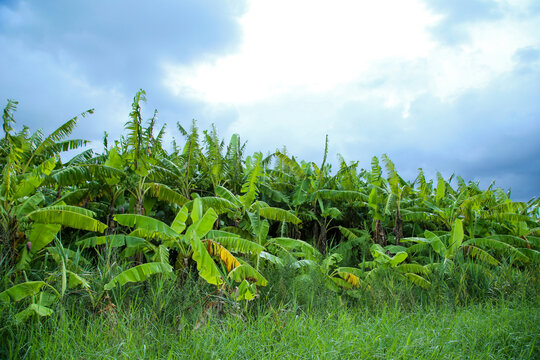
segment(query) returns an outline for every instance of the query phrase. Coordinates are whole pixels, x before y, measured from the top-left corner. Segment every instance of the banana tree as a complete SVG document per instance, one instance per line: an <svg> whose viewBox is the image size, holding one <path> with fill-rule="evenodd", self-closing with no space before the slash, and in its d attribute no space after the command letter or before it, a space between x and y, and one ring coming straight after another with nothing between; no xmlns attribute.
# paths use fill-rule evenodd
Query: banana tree
<svg viewBox="0 0 540 360"><path fill-rule="evenodd" d="M43 281L27 281L15 285L7 289L0 293L0 306L1 308L12 305L30 298L31 302L26 308L15 315L15 321L18 323L24 322L29 318L33 316L40 317L46 317L53 314L54 310L49 307L56 300L61 296L54 287ZM49 292L43 290L51 290Z"/></svg>
<svg viewBox="0 0 540 360"><path fill-rule="evenodd" d="M367 178L369 195L368 200L369 213L373 220L373 236L374 242L383 246L387 246L387 235L383 225L386 218L386 213L388 209L386 205L391 199L386 187L387 183L382 176L382 170L380 166L378 158L374 156L371 162L371 171L365 174Z"/></svg>
<svg viewBox="0 0 540 360"><path fill-rule="evenodd" d="M65 295L67 289L73 289L79 287L87 292L93 303L93 299L89 283L82 274L84 271L82 266L88 266L89 262L82 257L80 253L64 248L59 240L55 239L55 246L49 246L42 251L43 262L47 264L47 258L51 258L57 263L57 268L51 272L43 281L28 281L15 285L0 293L0 304L7 305L22 301L27 298L30 298L31 302L28 307L15 315L15 322L22 322L33 316L42 317L51 315L54 311L50 306Z"/></svg>
<svg viewBox="0 0 540 360"><path fill-rule="evenodd" d="M297 237L312 237L314 244L322 253L326 253L329 227L332 220L340 219L343 207L356 209L353 218L359 219L357 209L365 206L368 197L358 188L336 187L336 184L345 172L341 171L332 178L329 174L330 166L326 164L326 157L328 149L328 140L327 138L323 160L320 168L313 163L299 165L296 160L277 150L275 155L279 160L276 176L281 178L283 188L289 188L286 196L290 199L290 206L294 207L295 215L304 221L303 229L309 230ZM359 184L358 180L355 176L354 184ZM311 235L307 232L312 228Z"/></svg>
<svg viewBox="0 0 540 360"><path fill-rule="evenodd" d="M368 283L374 280L378 274L384 271L389 271L400 279L408 281L417 286L427 289L431 288L431 282L423 276L430 274L429 267L414 263L403 263L408 257L408 253L401 250L401 246L390 245L385 248L378 244L373 244L370 250L374 261L365 261L358 265L363 271L368 270L365 274L364 281ZM392 256L389 255L394 252Z"/></svg>
<svg viewBox="0 0 540 360"><path fill-rule="evenodd" d="M26 231L27 246L23 250L19 259L17 269L23 269L27 267L29 262L43 249L49 244L56 239L61 227L65 227L99 233L103 233L107 226L94 218L95 213L89 210L79 207L60 204L37 209L28 213L25 217L26 223L30 225Z"/></svg>
<svg viewBox="0 0 540 360"><path fill-rule="evenodd" d="M410 254L431 248L436 254L442 258L444 265L452 266L454 258L457 254L461 252L465 255L473 257L486 264L497 265L501 262L489 253L497 252L509 254L514 262L528 263L531 259L520 250L507 242L510 241L523 243L524 241L519 238L506 237L499 235L481 238L471 238L465 240L462 219L456 219L450 232L443 233L439 235L427 230L424 233L424 237L414 237L403 239L403 242L412 242L416 244L406 250ZM530 255L533 259L537 258L538 251L532 249Z"/></svg>
<svg viewBox="0 0 540 360"><path fill-rule="evenodd" d="M383 158L387 172L388 179L387 179L390 190L386 204L385 212L389 212L389 208L393 202L394 203L395 209L395 218L393 232L395 236L395 245L399 245L400 241L403 237L403 219L401 215L401 204L403 199L412 189L398 174L395 169L394 163L384 153Z"/></svg>
<svg viewBox="0 0 540 360"><path fill-rule="evenodd" d="M13 113L16 109L17 102L10 100L4 110L3 119L3 127L5 134L2 146L4 153L1 159L2 169L2 183L0 187L0 209L4 255L8 259L7 264L11 266L18 260L22 267L28 260L28 255L40 250L52 241L62 225L77 228L102 231L105 225L98 222L79 209L71 208L41 208L45 205L45 197L40 190L55 169L60 166L60 152L76 149L85 144L85 140L64 140L75 128L79 116L83 118L94 111L89 110L69 120L45 138L40 129L30 136L26 127L16 134L11 126L15 123Z"/></svg>
<svg viewBox="0 0 540 360"><path fill-rule="evenodd" d="M135 270L129 269L110 280L105 290L111 289L118 284L122 285L128 282L141 281L147 278L146 274L172 271L168 250L173 249L179 253L176 263L177 268L185 267L185 260L189 257L197 263L197 268L201 277L209 283L218 286L224 286L229 281L240 282L242 299L253 299L256 284L263 287L268 283L264 277L243 260L234 256L231 252L245 253L249 252L260 253L263 247L230 233L213 231L214 224L218 217L212 207L203 212L203 206L200 199L196 198L191 205L192 211L188 211L188 206L183 206L170 226L158 220L143 215L131 214L117 214L114 219L121 225L136 228L128 235L121 238L117 235L89 238L78 242L84 246L93 246L104 244L111 246L124 246L123 255L129 256L142 251L151 263L139 265ZM157 263L165 265L142 266Z"/></svg>

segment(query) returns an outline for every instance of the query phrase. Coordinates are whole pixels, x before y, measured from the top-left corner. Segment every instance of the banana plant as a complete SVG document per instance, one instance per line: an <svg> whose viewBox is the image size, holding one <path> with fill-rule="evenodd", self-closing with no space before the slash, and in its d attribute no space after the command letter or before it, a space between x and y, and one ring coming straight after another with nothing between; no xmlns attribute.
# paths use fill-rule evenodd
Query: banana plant
<svg viewBox="0 0 540 360"><path fill-rule="evenodd" d="M403 237L403 219L401 215L401 204L404 196L406 196L412 189L396 172L394 163L384 153L383 158L387 172L388 178L387 180L390 190L386 204L386 212L389 212L388 209L393 202L395 207L395 218L393 232L395 236L395 245L399 245L400 241Z"/></svg>
<svg viewBox="0 0 540 360"><path fill-rule="evenodd" d="M84 117L94 112L89 110L69 120L45 138L40 129L30 136L26 127L20 133L15 133L12 126L15 122L12 114L16 109L17 102L9 101L3 113L3 127L5 134L3 141L4 156L1 161L3 165L2 174L2 183L0 187L0 212L1 218L3 247L9 259L9 264L19 263L19 268L25 267L30 255L40 250L52 241L62 226L66 226L91 231L103 231L106 226L93 218L83 210L75 207L51 206L43 207L46 198L40 190L53 171L60 165L60 152L76 149L87 143L83 140L63 140L73 132L79 117Z"/></svg>
<svg viewBox="0 0 540 360"><path fill-rule="evenodd" d="M189 240L193 252L192 257L197 263L197 267L200 276L210 283L219 286L227 283L227 279L240 283L237 290L236 296L237 300L250 300L255 297L256 285L263 286L267 286L267 280L256 270L246 262L234 256L227 248L217 241L217 236L213 239L205 238L207 234L211 231L218 216L216 212L211 208L207 210L203 216L203 208L200 198L195 198L193 205L193 209L191 215L192 224L187 228L185 237ZM238 245L246 249L246 248L257 249L255 244L252 245L244 239L224 239L222 237L221 241L237 245L234 249L238 250ZM212 258L216 258L221 266L220 268Z"/></svg>
<svg viewBox="0 0 540 360"><path fill-rule="evenodd" d="M365 207L368 197L358 188L336 187L335 185L343 174L343 170L333 177L329 176L330 166L326 164L326 157L328 150L328 138L327 138L323 160L320 168L314 163L305 163L301 165L293 158L280 151L276 151L275 155L279 160L277 165L278 169L274 171L281 187L287 190L286 198L290 198L290 206L294 207L295 214L303 220L303 234L298 233L298 237L313 237L313 243L322 253L326 252L329 227L332 220L336 220L342 217L341 212L344 207L356 209ZM354 213L353 218L358 219L358 212ZM354 184L359 185L359 181L355 178ZM350 171L346 174L351 175Z"/></svg>
<svg viewBox="0 0 540 360"><path fill-rule="evenodd" d="M408 253L401 250L402 246L395 246L391 245L384 248L378 244L373 244L370 250L374 261L365 261L358 265L363 270L370 269L365 274L364 280L367 282L373 281L380 272L389 270L400 278L420 287L427 289L431 288L431 282L423 276L429 275L430 271L428 267L413 263L403 263L408 257ZM393 256L389 255L394 252Z"/></svg>
<svg viewBox="0 0 540 360"><path fill-rule="evenodd" d="M51 316L55 311L49 307L60 295L54 287L43 281L27 281L13 286L0 293L0 307L8 306L21 301L30 297L31 302L26 308L15 315L15 321L19 323L23 322L32 316L42 317ZM52 291L52 294L43 290L48 289Z"/></svg>
<svg viewBox="0 0 540 360"><path fill-rule="evenodd" d="M260 178L264 176L262 153L255 153L253 156L246 159L246 167L245 176L246 180L242 187L241 192L244 194L240 196L234 194L223 186L215 186L215 191L216 195L230 203L228 214L233 217L235 222L235 226L239 226L245 230L251 230L258 243L260 244L264 243L265 239L258 235L260 218L294 224L298 224L302 221L291 212L277 207L272 207L265 203L256 199L259 193L259 184Z"/></svg>
<svg viewBox="0 0 540 360"><path fill-rule="evenodd" d="M453 225L450 233L446 233L439 235L427 230L424 233L424 237L415 237L403 239L404 242L412 242L416 244L406 249L409 254L430 248L443 259L443 264L448 264L452 265L454 257L461 251L466 255L475 258L484 263L494 265L499 265L499 261L489 253L494 252L507 253L511 255L513 260L523 263L528 263L531 259L521 251L509 243L508 241L523 243L522 239L495 235L491 237L477 238L472 238L465 240L462 219L456 219ZM537 251L532 248L531 257L537 258Z"/></svg>
<svg viewBox="0 0 540 360"><path fill-rule="evenodd" d="M227 244L232 252L260 252L263 248L242 238L238 238L232 233L212 231L218 216L212 207L203 212L203 206L200 198L196 198L191 205L192 209L190 213L187 206L183 206L170 226L158 220L143 215L131 214L116 214L115 219L119 224L136 228L131 234L122 238L114 235L90 238L81 241L80 245L91 246L105 243L116 246L126 246L123 252L126 257L140 251L144 251L151 263L142 264L123 272L110 280L105 289L109 290L118 284L122 285L128 282L143 281L151 274L159 272L171 272L172 268L169 262L169 249L175 249L179 255L177 262L181 268L185 263L184 259L190 257L196 262L199 275L209 283L218 286L222 286L227 283L227 279L241 283L245 280L248 284L241 285L241 299L252 299L254 295L255 285L264 286L268 283L265 278L246 262L234 256L223 244ZM192 224L187 225L188 218Z"/></svg>

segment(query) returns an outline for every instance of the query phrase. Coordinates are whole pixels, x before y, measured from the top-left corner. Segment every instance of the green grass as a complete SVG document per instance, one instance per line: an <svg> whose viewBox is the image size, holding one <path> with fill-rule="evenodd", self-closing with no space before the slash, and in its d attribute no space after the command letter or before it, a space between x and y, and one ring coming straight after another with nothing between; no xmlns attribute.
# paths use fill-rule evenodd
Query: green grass
<svg viewBox="0 0 540 360"><path fill-rule="evenodd" d="M8 349L8 358L86 359L181 358L252 359L317 358L424 359L536 359L540 356L538 307L509 304L478 305L455 309L420 308L412 311L384 307L375 314L361 308L321 311L311 314L289 308L270 310L261 316L243 318L230 315L210 319L196 330L193 321L180 317L178 322L160 320L139 311L121 312L114 316L103 314L84 318L76 313L67 312L38 324L24 326L14 331L17 338Z"/></svg>
<svg viewBox="0 0 540 360"><path fill-rule="evenodd" d="M279 280L246 308L214 295L208 297L211 288L202 281L185 280L181 286L171 280L161 281L155 279L149 283L131 287L117 297L118 307L113 310L90 310L84 295L57 306L55 314L51 318L33 319L25 324L15 325L10 314L2 314L1 349L0 358L23 359L287 359L533 359L540 358L540 307L537 297L527 292L506 298L500 297L457 305L450 296L446 302L429 301L413 303L407 287L390 288L386 286L360 299L342 298L315 283L294 285L281 289ZM289 282L285 273L283 283ZM166 285L158 292L159 284Z"/></svg>

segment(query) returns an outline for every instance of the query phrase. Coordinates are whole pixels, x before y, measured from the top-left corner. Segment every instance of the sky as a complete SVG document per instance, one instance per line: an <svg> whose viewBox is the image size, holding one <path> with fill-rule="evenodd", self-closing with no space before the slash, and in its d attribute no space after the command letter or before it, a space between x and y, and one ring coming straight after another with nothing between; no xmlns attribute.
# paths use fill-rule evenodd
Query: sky
<svg viewBox="0 0 540 360"><path fill-rule="evenodd" d="M326 133L329 137L329 160L338 167L337 154L368 169L372 156L388 155L404 179L413 180L421 167L432 179L439 170L446 178L455 173L486 188L491 182L511 192L513 200L525 201L540 196L540 2L536 0L384 0L374 1L352 0L229 0L83 1L61 0L42 1L0 0L0 100L3 108L9 98L20 102L15 117L18 125L50 132L80 112L94 107L95 114L80 121L74 137L89 139L99 153L104 129L113 140L122 134L134 94L141 88L147 92L147 103L142 106L146 119L157 109L159 122L167 125L167 140L183 141L175 123L188 127L194 118L202 131L215 124L221 137L227 140L236 132L247 145L248 152L261 151L266 154L284 146L291 156L321 164Z"/></svg>

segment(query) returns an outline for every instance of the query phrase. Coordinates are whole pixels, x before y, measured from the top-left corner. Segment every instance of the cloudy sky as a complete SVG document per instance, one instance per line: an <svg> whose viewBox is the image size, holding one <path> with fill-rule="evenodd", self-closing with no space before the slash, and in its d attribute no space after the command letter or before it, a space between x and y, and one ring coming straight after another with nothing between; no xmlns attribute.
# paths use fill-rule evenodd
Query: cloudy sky
<svg viewBox="0 0 540 360"><path fill-rule="evenodd" d="M335 164L337 153L367 169L372 155L388 154L403 177L413 180L419 167L432 176L439 170L446 177L454 173L487 187L494 180L518 201L540 196L540 2L536 0L374 0L267 0L235 1L231 0L85 1L62 0L44 1L0 0L0 101L15 99L20 102L16 117L18 124L50 131L73 116L89 108L95 108L95 114L81 121L75 135L100 143L105 129L114 139L120 135L127 120L133 95L140 88L146 89L148 101L144 108L147 118L158 108L160 123L168 123L168 137L182 138L174 126L177 121L187 127L194 117L202 130L215 123L221 136L228 139L235 132L248 142L249 151L270 152L285 145L291 155L321 163L326 133L330 136L330 158Z"/></svg>

